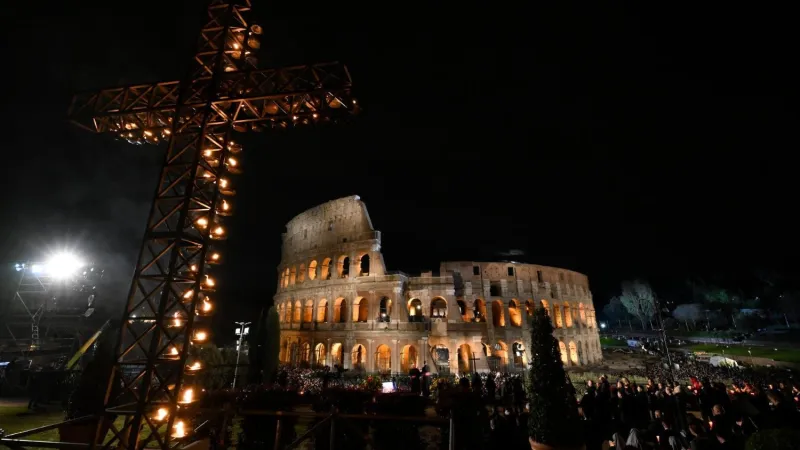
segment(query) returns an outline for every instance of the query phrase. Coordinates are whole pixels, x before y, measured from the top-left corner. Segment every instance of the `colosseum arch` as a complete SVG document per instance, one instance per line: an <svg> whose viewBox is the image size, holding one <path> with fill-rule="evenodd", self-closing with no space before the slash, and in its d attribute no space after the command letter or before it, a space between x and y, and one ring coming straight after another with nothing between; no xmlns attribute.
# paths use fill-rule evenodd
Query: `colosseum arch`
<svg viewBox="0 0 800 450"><path fill-rule="evenodd" d="M319 302L317 308L317 315L316 322L321 323L326 323L328 320L328 304L326 299L322 298Z"/></svg>
<svg viewBox="0 0 800 450"><path fill-rule="evenodd" d="M314 355L314 363L318 366L322 366L326 365L326 359L327 355L325 346L323 343L319 343L315 346Z"/></svg>
<svg viewBox="0 0 800 450"><path fill-rule="evenodd" d="M369 254L364 254L359 257L359 262L358 260L360 272L359 276L369 276L370 272L370 258Z"/></svg>
<svg viewBox="0 0 800 450"><path fill-rule="evenodd" d="M324 258L321 265L320 276L322 280L330 280L331 278L331 258Z"/></svg>
<svg viewBox="0 0 800 450"><path fill-rule="evenodd" d="M459 314L464 322L472 322L473 316L470 309L467 306L465 300L459 299L457 303Z"/></svg>
<svg viewBox="0 0 800 450"><path fill-rule="evenodd" d="M301 320L302 308L300 300L296 300L294 304L293 309L292 321L295 323L300 323Z"/></svg>
<svg viewBox="0 0 800 450"><path fill-rule="evenodd" d="M533 317L535 310L535 304L533 300L529 299L525 302L526 309L526 313L527 317L528 320Z"/></svg>
<svg viewBox="0 0 800 450"><path fill-rule="evenodd" d="M584 327L588 326L587 325L587 322L585 305L582 303L579 304L579 309L580 325Z"/></svg>
<svg viewBox="0 0 800 450"><path fill-rule="evenodd" d="M286 304L282 303L278 305L277 309L279 318L279 322L283 323L284 321L285 323L285 305Z"/></svg>
<svg viewBox="0 0 800 450"><path fill-rule="evenodd" d="M347 303L345 299L340 297L335 300L334 307L334 314L333 323L343 323L347 322Z"/></svg>
<svg viewBox="0 0 800 450"><path fill-rule="evenodd" d="M344 255L340 255L337 261L337 273L340 278L347 278L349 275L350 264L350 260L348 256Z"/></svg>
<svg viewBox="0 0 800 450"><path fill-rule="evenodd" d="M292 266L290 270L289 284L292 285L296 284L295 283L296 277L296 267Z"/></svg>
<svg viewBox="0 0 800 450"><path fill-rule="evenodd" d="M284 269L281 282L282 287L284 288L288 287L289 284L290 270L288 267Z"/></svg>
<svg viewBox="0 0 800 450"><path fill-rule="evenodd" d="M505 317L503 309L503 303L499 300L492 301L493 327L505 327Z"/></svg>
<svg viewBox="0 0 800 450"><path fill-rule="evenodd" d="M563 341L559 341L559 348L561 356L562 363L566 366L569 364L569 358L567 352L567 348Z"/></svg>
<svg viewBox="0 0 800 450"><path fill-rule="evenodd" d="M550 316L550 311L548 302L545 300L541 300L541 302L540 302L543 309L544 309L548 316Z"/></svg>
<svg viewBox="0 0 800 450"><path fill-rule="evenodd" d="M555 304L554 303L553 309L553 313L555 317L555 322L554 324L555 328L563 328L563 319L561 313L561 311L559 305Z"/></svg>
<svg viewBox="0 0 800 450"><path fill-rule="evenodd" d="M411 369L417 367L417 358L418 356L416 347L412 345L407 345L402 348L401 353L400 369L402 373L407 373Z"/></svg>
<svg viewBox="0 0 800 450"><path fill-rule="evenodd" d="M509 308L508 306L509 314L509 322L512 327L521 327L522 323L521 310L519 306L519 302L515 299L511 299L509 303Z"/></svg>
<svg viewBox="0 0 800 450"><path fill-rule="evenodd" d="M300 362L301 364L306 365L310 365L311 352L311 348L309 342L304 342L301 347Z"/></svg>
<svg viewBox="0 0 800 450"><path fill-rule="evenodd" d="M579 340L577 343L577 348L578 360L581 365L583 365L587 363L586 358L586 354L584 350L584 346L582 341Z"/></svg>
<svg viewBox="0 0 800 450"><path fill-rule="evenodd" d="M309 264L308 269L308 279L311 281L315 280L317 275L317 268L318 264L316 260L312 260Z"/></svg>
<svg viewBox="0 0 800 450"><path fill-rule="evenodd" d="M573 364L578 365L579 363L578 356L577 347L574 341L570 341L569 344L569 348L570 358Z"/></svg>
<svg viewBox="0 0 800 450"><path fill-rule="evenodd" d="M506 343L502 340L498 340L493 349L492 354L493 357L498 358L498 365L496 370L501 371L505 371L507 367L508 363L508 347Z"/></svg>
<svg viewBox="0 0 800 450"><path fill-rule="evenodd" d="M313 322L314 310L314 303L312 299L308 299L305 303L303 314L303 322L308 323Z"/></svg>
<svg viewBox="0 0 800 450"><path fill-rule="evenodd" d="M385 296L380 299L379 306L379 322L390 322L391 318L392 306L392 300Z"/></svg>
<svg viewBox="0 0 800 450"><path fill-rule="evenodd" d="M473 372L472 367L472 357L473 357L471 349L468 344L462 344L458 349L458 373L463 374Z"/></svg>
<svg viewBox="0 0 800 450"><path fill-rule="evenodd" d="M331 345L331 364L334 365L343 366L343 357L342 344L337 342Z"/></svg>
<svg viewBox="0 0 800 450"><path fill-rule="evenodd" d="M391 373L391 351L388 345L383 344L378 346L375 352L375 370L380 373Z"/></svg>
<svg viewBox="0 0 800 450"><path fill-rule="evenodd" d="M474 321L477 322L485 321L487 315L485 301L479 298L473 302L473 307Z"/></svg>
<svg viewBox="0 0 800 450"><path fill-rule="evenodd" d="M521 341L516 341L512 344L512 348L511 350L515 369L525 369L527 366L527 358L524 345Z"/></svg>
<svg viewBox="0 0 800 450"><path fill-rule="evenodd" d="M279 355L279 362L282 363L286 364L288 361L288 343L285 339L281 344L280 346Z"/></svg>
<svg viewBox="0 0 800 450"><path fill-rule="evenodd" d="M297 278L297 282L298 284L304 282L306 273L306 268L305 264L301 264L298 271Z"/></svg>
<svg viewBox="0 0 800 450"><path fill-rule="evenodd" d="M441 297L435 297L431 302L431 318L447 319L447 302Z"/></svg>
<svg viewBox="0 0 800 450"><path fill-rule="evenodd" d="M413 298L408 301L408 306L409 322L423 322L422 304L420 300L416 298Z"/></svg>
<svg viewBox="0 0 800 450"><path fill-rule="evenodd" d="M369 314L368 301L365 297L358 297L354 300L353 307L353 322L367 322Z"/></svg>
<svg viewBox="0 0 800 450"><path fill-rule="evenodd" d="M573 325L573 321L572 312L569 303L565 302L563 306L563 311L565 323L567 328L572 327Z"/></svg>
<svg viewBox="0 0 800 450"><path fill-rule="evenodd" d="M353 369L362 371L366 369L367 354L367 350L364 346L360 344L356 344L352 349L351 358L351 364Z"/></svg>

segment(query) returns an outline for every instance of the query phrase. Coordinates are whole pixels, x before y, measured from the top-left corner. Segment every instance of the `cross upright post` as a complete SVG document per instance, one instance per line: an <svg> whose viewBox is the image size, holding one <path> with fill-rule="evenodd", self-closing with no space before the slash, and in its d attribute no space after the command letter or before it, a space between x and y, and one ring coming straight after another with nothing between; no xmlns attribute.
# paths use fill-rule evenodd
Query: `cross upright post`
<svg viewBox="0 0 800 450"><path fill-rule="evenodd" d="M95 445L135 450L146 447L170 449L191 433L190 410L200 391L193 378L202 368L194 350L210 339L209 317L215 309L213 267L225 260L221 245L228 235L224 220L234 212L232 197L236 194L231 177L241 173L241 145L235 139L237 133L334 122L358 112L356 101L351 95L351 80L346 67L337 62L259 69L257 56L264 30L249 21L252 0L211 0L189 76L183 80L126 86L75 95L69 113L71 121L95 133L111 133L134 144L166 144L166 153L123 315L116 356L115 375L110 379L106 399L106 413L126 417L121 427L111 424L111 436L104 442L103 421L98 424Z"/></svg>

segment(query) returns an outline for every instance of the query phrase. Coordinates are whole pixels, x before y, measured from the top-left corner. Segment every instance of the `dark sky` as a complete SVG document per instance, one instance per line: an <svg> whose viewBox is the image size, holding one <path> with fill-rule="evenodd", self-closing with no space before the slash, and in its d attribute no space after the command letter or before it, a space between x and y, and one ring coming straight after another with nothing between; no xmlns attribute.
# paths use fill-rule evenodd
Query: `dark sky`
<svg viewBox="0 0 800 450"><path fill-rule="evenodd" d="M782 11L721 9L642 6L639 2L551 8L447 2L376 4L365 10L342 2L255 2L255 15L266 30L262 60L270 64L339 60L348 63L364 112L354 124L329 129L249 136L229 252L231 263L221 277L227 296L222 309L223 320L243 319L273 296L281 230L292 216L321 202L358 193L367 204L375 226L384 233L383 250L389 269L413 273L434 268L444 259L489 259L508 249L523 249L526 261L571 268L588 274L598 303L604 303L623 279L640 276L665 285L689 275L723 274L732 282L755 266L796 269L796 223L797 79L793 26ZM65 122L71 92L134 82L181 78L192 50L206 5L196 0L118 2L65 0L34 9L15 1L0 5L5 30L5 87L2 104L6 166L1 256L9 262L62 246L73 246L107 266L115 288L108 302L122 302L143 228L161 157L158 148L129 146L107 137L89 135Z"/></svg>

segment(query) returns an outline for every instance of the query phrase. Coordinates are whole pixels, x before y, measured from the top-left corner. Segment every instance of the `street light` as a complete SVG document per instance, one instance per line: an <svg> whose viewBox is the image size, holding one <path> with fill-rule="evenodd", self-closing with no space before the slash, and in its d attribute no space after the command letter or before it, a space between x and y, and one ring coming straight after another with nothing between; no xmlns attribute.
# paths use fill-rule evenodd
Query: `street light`
<svg viewBox="0 0 800 450"><path fill-rule="evenodd" d="M241 350L244 337L249 334L249 326L252 322L234 322L239 326L236 330L235 333L239 338L237 345L237 356L236 363L232 385L232 389L235 389L238 373L238 369L240 357Z"/></svg>

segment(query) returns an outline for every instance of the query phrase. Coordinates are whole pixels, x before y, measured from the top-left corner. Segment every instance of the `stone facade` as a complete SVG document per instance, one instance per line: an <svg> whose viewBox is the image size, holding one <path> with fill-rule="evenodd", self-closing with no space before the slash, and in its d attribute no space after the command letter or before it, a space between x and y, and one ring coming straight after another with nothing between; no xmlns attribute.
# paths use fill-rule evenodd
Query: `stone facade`
<svg viewBox="0 0 800 450"><path fill-rule="evenodd" d="M381 234L373 228L364 203L356 195L331 201L301 213L289 222L283 239L278 288L274 300L281 322L281 361L293 365L339 365L352 370L407 373L410 368L428 363L433 371L459 373L494 370L509 371L524 370L531 356L526 344L529 340L528 317L536 306L544 306L553 319L564 360L567 366L591 364L602 359L591 292L585 275L564 269L512 262L484 262L462 261L441 263L438 276L430 272L415 276L387 271L381 252Z"/></svg>

